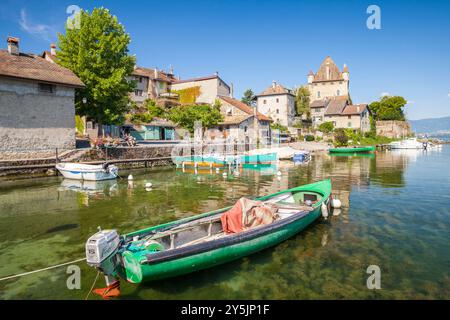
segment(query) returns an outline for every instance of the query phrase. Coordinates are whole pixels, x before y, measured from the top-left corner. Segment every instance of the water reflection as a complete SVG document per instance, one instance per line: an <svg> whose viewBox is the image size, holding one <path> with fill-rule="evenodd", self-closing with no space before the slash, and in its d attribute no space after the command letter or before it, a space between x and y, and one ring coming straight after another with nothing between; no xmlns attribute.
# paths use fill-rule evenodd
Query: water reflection
<svg viewBox="0 0 450 320"><path fill-rule="evenodd" d="M78 258L84 254L84 242L100 225L104 228L116 228L123 233L231 205L241 197L263 195L330 177L333 184L333 195L342 201L342 208L331 213L327 220L320 220L302 233L276 247L241 260L180 278L162 281L142 286L123 284L124 298L166 299L177 298L221 298L228 299L277 298L282 299L407 297L414 298L422 296L439 297L450 288L448 261L449 226L448 211L444 205L430 211L434 201L450 201L448 171L449 150L445 148L441 151L380 152L370 157L362 156L337 157L326 154L315 154L309 164L297 166L285 161L271 168L249 168L223 176L221 171L185 171L168 168L133 170L134 181L122 180L84 183L51 178L18 181L2 180L0 186L0 277ZM0 283L0 298L84 298L95 276L95 271L81 264L83 275L81 292L65 290L66 270ZM364 287L367 264L380 264L382 269L389 271L383 277L385 291L377 293L370 292ZM147 183L152 183L152 191L145 190Z"/></svg>

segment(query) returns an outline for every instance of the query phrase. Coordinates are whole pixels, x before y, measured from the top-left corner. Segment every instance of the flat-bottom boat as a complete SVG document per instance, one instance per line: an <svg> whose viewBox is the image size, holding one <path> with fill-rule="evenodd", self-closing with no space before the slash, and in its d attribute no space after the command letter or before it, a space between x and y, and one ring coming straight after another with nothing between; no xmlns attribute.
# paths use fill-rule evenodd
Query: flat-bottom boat
<svg viewBox="0 0 450 320"><path fill-rule="evenodd" d="M362 153L366 152L370 152L375 151L375 146L365 146L363 147L349 147L333 148L329 149L329 152L332 153L353 153L362 152Z"/></svg>
<svg viewBox="0 0 450 320"><path fill-rule="evenodd" d="M98 181L114 179L118 177L118 168L113 165L108 165L107 163L100 165L92 165L77 163L57 163L55 167L65 178L79 180Z"/></svg>
<svg viewBox="0 0 450 320"><path fill-rule="evenodd" d="M322 215L326 216L331 208L331 180L325 180L289 189L255 199L264 204L269 204L276 208L276 217L271 223L256 226L234 233L229 233L227 227L223 225L223 217L232 207L225 208L176 221L152 227L120 236L116 230L106 230L98 232L88 239L86 246L87 263L104 273L108 286L115 285L119 277L131 283L138 283L178 276L222 264L254 253L278 244L300 232Z"/></svg>
<svg viewBox="0 0 450 320"><path fill-rule="evenodd" d="M426 143L419 142L416 138L410 138L403 140L399 141L395 141L388 144L389 149L425 149L426 147Z"/></svg>

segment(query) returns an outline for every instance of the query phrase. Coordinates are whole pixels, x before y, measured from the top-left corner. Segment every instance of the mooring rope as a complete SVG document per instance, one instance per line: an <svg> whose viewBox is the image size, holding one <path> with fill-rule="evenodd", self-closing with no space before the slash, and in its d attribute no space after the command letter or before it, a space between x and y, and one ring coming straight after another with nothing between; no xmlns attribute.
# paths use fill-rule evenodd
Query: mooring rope
<svg viewBox="0 0 450 320"><path fill-rule="evenodd" d="M86 260L86 258L81 258L76 260L48 267L36 270L23 273L15 275L8 276L6 277L0 278L0 281L16 278L28 275L40 272L45 271L56 268L71 264L82 261Z"/></svg>
<svg viewBox="0 0 450 320"><path fill-rule="evenodd" d="M85 300L87 300L94 287L96 282L97 282L98 276L100 275L100 271L98 271L98 272L90 289L86 297L85 296Z"/></svg>

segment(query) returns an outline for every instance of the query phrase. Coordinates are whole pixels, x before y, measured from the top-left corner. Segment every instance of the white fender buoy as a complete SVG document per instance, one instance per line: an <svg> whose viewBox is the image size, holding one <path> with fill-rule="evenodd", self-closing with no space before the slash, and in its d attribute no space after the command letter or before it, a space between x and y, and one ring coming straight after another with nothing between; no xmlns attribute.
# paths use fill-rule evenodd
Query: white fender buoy
<svg viewBox="0 0 450 320"><path fill-rule="evenodd" d="M216 168L216 173L219 173L220 171L220 169L218 168Z"/></svg>
<svg viewBox="0 0 450 320"><path fill-rule="evenodd" d="M282 174L281 171L278 171L277 174L279 176L283 175Z"/></svg>
<svg viewBox="0 0 450 320"><path fill-rule="evenodd" d="M222 176L223 174L223 177L227 177L227 172L223 172Z"/></svg>
<svg viewBox="0 0 450 320"><path fill-rule="evenodd" d="M130 181L133 180L133 176L130 174L128 177L129 182Z"/></svg>
<svg viewBox="0 0 450 320"><path fill-rule="evenodd" d="M152 183L151 182L147 182L145 185L145 188L152 188Z"/></svg>
<svg viewBox="0 0 450 320"><path fill-rule="evenodd" d="M341 208L342 204L340 200L338 199L333 198L331 202L331 207L337 209Z"/></svg>
<svg viewBox="0 0 450 320"><path fill-rule="evenodd" d="M321 208L322 215L326 220L328 216L328 209L326 204L324 203L322 203Z"/></svg>

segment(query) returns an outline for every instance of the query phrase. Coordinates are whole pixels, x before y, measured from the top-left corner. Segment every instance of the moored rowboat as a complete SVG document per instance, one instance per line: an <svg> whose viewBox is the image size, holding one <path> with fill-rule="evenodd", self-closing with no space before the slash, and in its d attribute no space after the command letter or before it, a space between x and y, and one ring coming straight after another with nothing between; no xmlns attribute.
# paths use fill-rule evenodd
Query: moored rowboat
<svg viewBox="0 0 450 320"><path fill-rule="evenodd" d="M118 170L117 166L104 164L102 165L92 165L77 163L57 163L55 167L65 178L70 179L80 180L97 181L113 179L117 178L118 174Z"/></svg>
<svg viewBox="0 0 450 320"><path fill-rule="evenodd" d="M324 180L319 182L297 187L266 196L258 198L262 203L269 203L277 208L277 218L268 224L260 225L235 233L229 233L224 231L221 218L231 207L221 209L119 236L116 230L107 230L98 232L89 239L86 244L86 254L88 264L97 268L105 274L108 284L115 283L118 276L132 283L136 283L178 276L222 264L254 253L275 245L291 237L304 229L312 223L322 214L327 214L330 207L331 184L330 180Z"/></svg>
<svg viewBox="0 0 450 320"><path fill-rule="evenodd" d="M375 146L367 146L365 147L351 147L333 148L329 149L329 152L332 153L346 153L365 152L370 152L375 151Z"/></svg>

